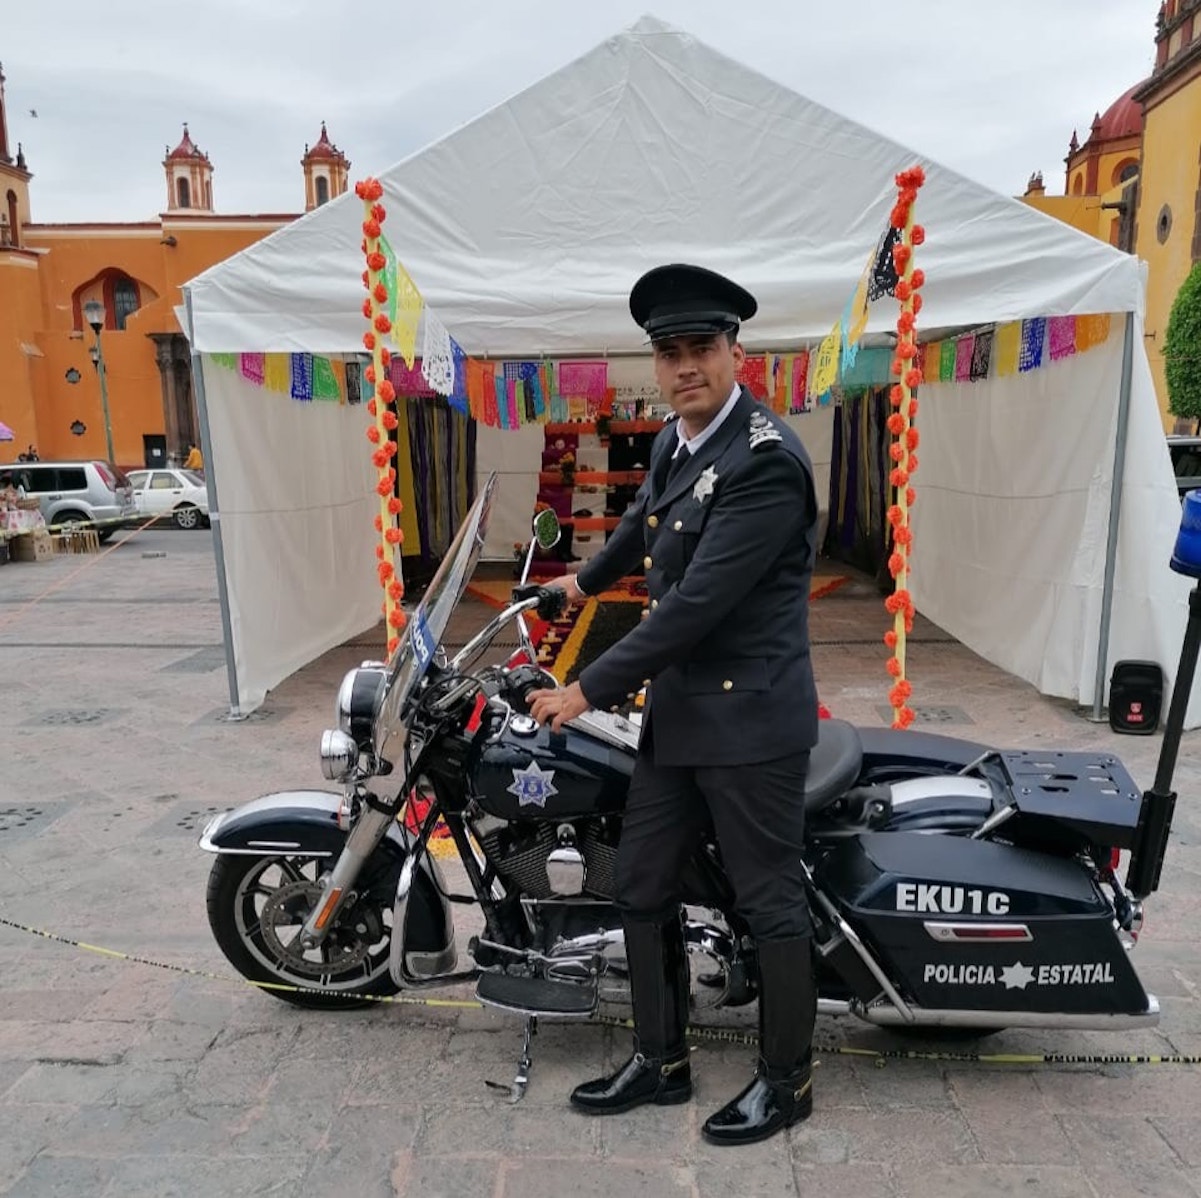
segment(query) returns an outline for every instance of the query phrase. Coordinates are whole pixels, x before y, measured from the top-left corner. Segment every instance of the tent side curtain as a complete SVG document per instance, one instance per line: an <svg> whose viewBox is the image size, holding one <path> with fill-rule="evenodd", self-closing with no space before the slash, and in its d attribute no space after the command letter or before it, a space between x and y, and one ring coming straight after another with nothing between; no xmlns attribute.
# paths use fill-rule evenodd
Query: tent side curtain
<svg viewBox="0 0 1201 1198"><path fill-rule="evenodd" d="M916 490L911 587L918 610L969 648L1048 694L1085 703L1093 700L1117 411L1122 363L1123 320L1115 319L1105 344L1033 371L973 382L944 382L922 388L919 419L921 466L912 483ZM1157 660L1172 677L1183 627L1185 587L1167 566L1180 513L1146 359L1137 336L1135 364L1109 663L1125 658ZM920 688L920 663L915 660L914 683Z"/></svg>
<svg viewBox="0 0 1201 1198"><path fill-rule="evenodd" d="M381 592L375 574L376 474L364 435L367 417L362 407L322 402L301 403L256 385L205 356L201 360L212 451L207 467L216 473L240 705L243 711L255 710L272 687L331 648L371 628L380 621Z"/></svg>

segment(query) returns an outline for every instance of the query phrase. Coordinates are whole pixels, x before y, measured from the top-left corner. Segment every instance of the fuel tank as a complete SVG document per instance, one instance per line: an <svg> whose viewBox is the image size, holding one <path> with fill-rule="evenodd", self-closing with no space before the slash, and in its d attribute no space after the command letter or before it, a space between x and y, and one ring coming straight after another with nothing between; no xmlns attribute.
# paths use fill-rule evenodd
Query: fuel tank
<svg viewBox="0 0 1201 1198"><path fill-rule="evenodd" d="M495 742L485 746L469 770L469 791L486 812L504 820L565 820L619 813L624 809L634 762L634 750L610 744L586 732L568 726L560 734L536 725L527 717L515 715Z"/></svg>

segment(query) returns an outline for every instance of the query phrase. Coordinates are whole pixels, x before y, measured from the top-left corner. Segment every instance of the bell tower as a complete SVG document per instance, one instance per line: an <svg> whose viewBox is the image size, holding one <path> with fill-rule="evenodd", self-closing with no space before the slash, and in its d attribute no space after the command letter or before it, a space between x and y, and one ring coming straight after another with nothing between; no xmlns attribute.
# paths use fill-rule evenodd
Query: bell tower
<svg viewBox="0 0 1201 1198"><path fill-rule="evenodd" d="M167 212L174 214L193 212L210 214L213 210L212 181L213 167L207 154L201 151L193 142L185 121L181 141L175 149L167 151L163 164L165 170L168 193Z"/></svg>
<svg viewBox="0 0 1201 1198"><path fill-rule="evenodd" d="M346 191L350 161L329 139L324 121L319 139L311 148L306 144L304 158L300 161L304 171L305 189L305 212L320 206Z"/></svg>
<svg viewBox="0 0 1201 1198"><path fill-rule="evenodd" d="M31 220L29 202L29 182L32 177L27 168L22 146L18 142L14 156L9 138L3 69L0 63L0 249L21 249L23 240L22 229Z"/></svg>

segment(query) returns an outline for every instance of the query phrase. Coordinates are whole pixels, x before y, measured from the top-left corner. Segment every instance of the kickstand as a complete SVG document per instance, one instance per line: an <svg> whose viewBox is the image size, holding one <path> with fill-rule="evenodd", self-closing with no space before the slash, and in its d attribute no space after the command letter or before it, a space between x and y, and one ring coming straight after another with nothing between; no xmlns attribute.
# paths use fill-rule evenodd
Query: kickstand
<svg viewBox="0 0 1201 1198"><path fill-rule="evenodd" d="M510 1085L486 1080L485 1085L492 1089L508 1093L510 1104L516 1104L523 1098L529 1081L529 1073L532 1066L531 1051L532 1038L537 1034L537 1018L533 1015L526 1017L521 1056L519 1060L517 1074Z"/></svg>

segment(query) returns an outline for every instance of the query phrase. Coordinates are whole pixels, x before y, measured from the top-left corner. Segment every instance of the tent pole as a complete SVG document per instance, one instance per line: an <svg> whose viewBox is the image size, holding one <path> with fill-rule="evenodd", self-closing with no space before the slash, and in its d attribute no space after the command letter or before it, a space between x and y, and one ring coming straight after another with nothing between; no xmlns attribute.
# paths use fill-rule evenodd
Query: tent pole
<svg viewBox="0 0 1201 1198"><path fill-rule="evenodd" d="M195 348L191 291L185 287L184 293L191 361L194 394L196 398L198 419L203 459L206 464L205 477L208 500L210 524L212 531L230 703L229 720L239 720L244 718L240 708L236 661L234 651L222 531L215 474L213 469L212 442L208 416L201 356Z"/></svg>
<svg viewBox="0 0 1201 1198"><path fill-rule="evenodd" d="M1111 623L1118 537L1132 385L1134 313L1128 311L1125 315L1122 368L1116 431L1105 566L1104 570L1102 603L1092 719L1101 722L1103 712L1108 649Z"/></svg>

